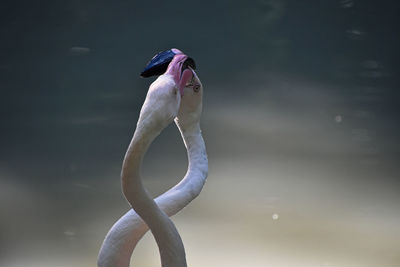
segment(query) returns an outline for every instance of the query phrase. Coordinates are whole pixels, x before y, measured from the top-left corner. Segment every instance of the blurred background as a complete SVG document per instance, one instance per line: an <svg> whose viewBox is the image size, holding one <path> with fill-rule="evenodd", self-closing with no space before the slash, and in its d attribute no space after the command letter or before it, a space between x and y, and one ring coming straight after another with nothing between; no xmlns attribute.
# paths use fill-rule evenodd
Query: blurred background
<svg viewBox="0 0 400 267"><path fill-rule="evenodd" d="M141 79L139 75L146 63L157 52L175 46L196 59L199 75L205 88L202 128L209 155L209 179L199 198L173 218L184 240L189 266L387 266L400 266L399 105L399 5L397 1L348 0L308 1L281 0L231 1L71 1L3 1L0 13L0 266L10 267L29 266L95 266L98 251L109 227L130 208L121 193L119 176L123 156L134 131L139 111L151 79ZM177 183L184 175L187 165L186 152L175 125L170 125L153 144L146 156L143 176L148 189L155 197ZM147 234L132 256L132 266L160 266L158 251L152 236Z"/></svg>

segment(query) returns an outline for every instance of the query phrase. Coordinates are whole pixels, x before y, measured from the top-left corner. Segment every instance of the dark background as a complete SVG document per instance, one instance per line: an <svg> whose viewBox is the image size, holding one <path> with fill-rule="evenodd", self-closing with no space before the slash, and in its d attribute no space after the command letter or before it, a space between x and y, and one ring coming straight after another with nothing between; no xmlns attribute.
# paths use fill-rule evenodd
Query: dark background
<svg viewBox="0 0 400 267"><path fill-rule="evenodd" d="M143 79L138 76L149 59L158 51L176 47L195 58L205 91L202 127L209 154L210 168L209 180L201 198L174 219L186 244L189 266L220 266L221 262L234 266L396 266L400 263L399 170L399 61L400 33L399 4L395 1L329 1L259 0L253 1L17 1L2 2L0 10L0 213L0 264L7 266L95 266L97 252L108 228L129 208L119 192L119 173L123 155L133 133L138 114L151 79ZM178 132L172 124L155 142L146 157L144 172L149 190L156 196L178 181L186 170L185 151ZM157 250L148 235L134 258L144 266L159 266ZM231 260L215 252L215 246L233 255Z"/></svg>

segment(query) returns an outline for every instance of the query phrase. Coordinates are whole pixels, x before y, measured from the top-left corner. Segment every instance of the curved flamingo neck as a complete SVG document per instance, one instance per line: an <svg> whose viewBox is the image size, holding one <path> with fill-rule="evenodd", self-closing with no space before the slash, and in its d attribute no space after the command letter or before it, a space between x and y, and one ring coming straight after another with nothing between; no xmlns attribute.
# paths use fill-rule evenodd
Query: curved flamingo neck
<svg viewBox="0 0 400 267"><path fill-rule="evenodd" d="M142 164L143 158L149 146L158 135L162 129L149 129L146 124L139 118L138 125L127 151L124 159L121 176L123 193L132 207L146 223L152 232L159 248L161 259L161 263L163 267L186 267L186 260L184 248L182 241L176 228L167 215L163 212L149 195L143 185L140 173L140 168Z"/></svg>
<svg viewBox="0 0 400 267"><path fill-rule="evenodd" d="M169 216L176 214L194 199L201 191L206 180L208 172L208 163L205 144L201 134L199 121L187 127L181 127L176 119L176 123L180 131L187 150L189 164L187 172L185 176L180 183L155 199L158 206ZM138 242L148 230L147 226L135 211L131 209L116 222L107 234L99 253L98 262L99 267L128 267L132 253Z"/></svg>
<svg viewBox="0 0 400 267"><path fill-rule="evenodd" d="M201 191L207 177L208 173L208 161L205 144L202 136L199 122L195 123L189 127L183 127L179 125L179 121L175 120L176 123L180 131L186 147L188 158L188 169L186 174L183 180L173 188L177 190L182 189L187 195L186 197L182 197L182 203L185 203L185 206L198 195Z"/></svg>

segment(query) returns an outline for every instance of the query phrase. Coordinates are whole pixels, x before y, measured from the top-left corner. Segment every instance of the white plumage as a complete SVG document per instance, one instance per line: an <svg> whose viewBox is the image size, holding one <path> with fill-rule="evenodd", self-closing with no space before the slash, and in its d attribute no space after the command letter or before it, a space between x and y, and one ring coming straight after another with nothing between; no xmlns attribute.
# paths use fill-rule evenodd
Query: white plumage
<svg viewBox="0 0 400 267"><path fill-rule="evenodd" d="M121 174L123 191L126 198L134 209L129 211L118 220L109 231L102 245L98 258L98 267L125 267L129 266L131 255L136 245L146 232L150 228L157 242L160 251L162 267L175 267L186 266L184 247L178 232L169 217L177 213L195 198L200 192L205 182L208 172L208 163L205 146L200 129L200 118L202 110L202 84L193 70L192 85L183 89L178 87L187 85L186 81L177 81L177 75L170 70L153 82L149 89L147 96L142 107L135 132L125 157ZM157 198L153 201L144 188L140 176L140 168L144 154L151 143L170 122L174 120L180 131L188 153L189 163L187 173L180 183Z"/></svg>

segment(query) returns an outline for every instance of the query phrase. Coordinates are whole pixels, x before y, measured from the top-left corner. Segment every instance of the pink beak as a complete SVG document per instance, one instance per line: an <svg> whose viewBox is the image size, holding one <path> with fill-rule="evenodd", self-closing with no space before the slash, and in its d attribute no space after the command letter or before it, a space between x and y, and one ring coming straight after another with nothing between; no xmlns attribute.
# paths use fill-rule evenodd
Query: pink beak
<svg viewBox="0 0 400 267"><path fill-rule="evenodd" d="M181 96L183 96L183 92L186 84L192 79L193 75L192 70L189 68L184 68L184 63L188 57L188 56L182 53L183 54L178 54L174 56L174 57L168 66L167 70L164 74L170 74L173 78L180 92Z"/></svg>

